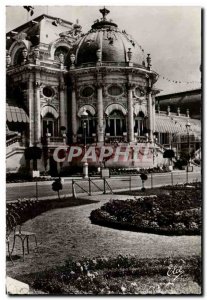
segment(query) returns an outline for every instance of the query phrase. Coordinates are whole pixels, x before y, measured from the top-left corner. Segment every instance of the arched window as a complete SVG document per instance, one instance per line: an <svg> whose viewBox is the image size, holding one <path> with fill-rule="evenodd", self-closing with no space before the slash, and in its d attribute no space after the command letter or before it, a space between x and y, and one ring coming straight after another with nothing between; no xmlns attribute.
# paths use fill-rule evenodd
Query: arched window
<svg viewBox="0 0 207 300"><path fill-rule="evenodd" d="M144 131L145 126L144 117L144 113L141 111L140 110L138 114L135 118L134 123L134 133L137 133L138 136L143 136L145 132L144 133L145 129Z"/></svg>
<svg viewBox="0 0 207 300"><path fill-rule="evenodd" d="M79 130L80 133L83 133L84 123L85 122L86 122L86 136L88 137L92 137L92 135L96 133L96 118L94 118L92 114L91 114L89 110L86 110L88 114L88 116L86 120L84 120L86 121L81 120L81 124Z"/></svg>
<svg viewBox="0 0 207 300"><path fill-rule="evenodd" d="M108 117L107 121L106 122L106 133L110 133L110 136L123 136L123 132L126 132L126 122L125 117L121 111L117 110L113 110Z"/></svg>
<svg viewBox="0 0 207 300"><path fill-rule="evenodd" d="M53 115L51 113L47 113L42 119L42 133L43 137L46 137L46 134L49 133L50 133L52 137L57 137L58 135L58 119L55 119Z"/></svg>

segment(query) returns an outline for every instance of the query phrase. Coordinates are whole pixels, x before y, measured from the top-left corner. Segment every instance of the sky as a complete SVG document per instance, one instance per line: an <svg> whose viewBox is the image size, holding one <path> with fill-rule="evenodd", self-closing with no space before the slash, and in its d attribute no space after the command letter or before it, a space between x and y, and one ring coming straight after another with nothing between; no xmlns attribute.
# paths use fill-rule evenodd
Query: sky
<svg viewBox="0 0 207 300"><path fill-rule="evenodd" d="M160 76L158 81L156 87L162 90L161 94L171 93L199 88L201 75L200 71L201 57L201 7L173 6L169 7L137 6L106 6L111 11L107 17L115 22L121 30L125 30L145 49L145 54L150 53L152 60L152 69L156 71ZM63 6L34 6L34 16L28 17L27 11L21 6L6 6L6 31L11 30L28 21L42 14L46 14L64 19L74 23L78 19L84 33L88 31L95 20L101 17L99 10L103 6ZM175 83L172 81L179 81L183 83ZM194 81L193 83L186 83Z"/></svg>

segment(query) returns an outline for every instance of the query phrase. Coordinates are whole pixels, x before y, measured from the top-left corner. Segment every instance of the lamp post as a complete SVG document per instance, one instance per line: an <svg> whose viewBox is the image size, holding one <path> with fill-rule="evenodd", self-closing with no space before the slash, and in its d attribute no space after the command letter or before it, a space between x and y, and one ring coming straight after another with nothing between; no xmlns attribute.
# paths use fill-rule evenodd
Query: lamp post
<svg viewBox="0 0 207 300"><path fill-rule="evenodd" d="M157 137L154 133L153 138L154 143L153 148L153 167L154 165L156 152L155 154L155 145L157 142Z"/></svg>
<svg viewBox="0 0 207 300"><path fill-rule="evenodd" d="M187 134L188 148L188 157L187 162L186 177L187 177L186 180L188 184L188 173L189 169L190 157L190 142L189 135L190 127L191 125L189 121L187 121L186 126Z"/></svg>
<svg viewBox="0 0 207 300"><path fill-rule="evenodd" d="M145 134L146 140L147 144L149 141L149 134L147 133Z"/></svg>
<svg viewBox="0 0 207 300"><path fill-rule="evenodd" d="M84 144L84 156L86 152L86 136L87 124L88 114L85 107L84 107L83 111L81 115L82 122L83 122ZM84 160L83 167L83 178L88 178L88 167L87 158L85 162Z"/></svg>

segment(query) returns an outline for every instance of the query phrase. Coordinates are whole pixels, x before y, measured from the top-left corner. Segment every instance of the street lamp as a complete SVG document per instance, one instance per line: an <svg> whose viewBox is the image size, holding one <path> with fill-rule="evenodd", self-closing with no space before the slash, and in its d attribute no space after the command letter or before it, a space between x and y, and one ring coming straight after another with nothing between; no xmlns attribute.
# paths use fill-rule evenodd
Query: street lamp
<svg viewBox="0 0 207 300"><path fill-rule="evenodd" d="M191 123L190 125L189 119L186 124L187 135L188 147L188 155L187 164L186 175L187 177L186 180L188 184L188 176L190 159L190 143L189 134Z"/></svg>
<svg viewBox="0 0 207 300"><path fill-rule="evenodd" d="M88 114L85 107L84 107L83 111L81 115L81 118L83 123L84 139L84 156L86 152L86 134L87 124ZM88 178L88 167L87 158L85 162L84 160L83 167L83 176L84 178Z"/></svg>
<svg viewBox="0 0 207 300"><path fill-rule="evenodd" d="M155 133L153 136L154 147L153 145L153 167L154 165L156 153L155 150L155 145L157 142L157 137Z"/></svg>

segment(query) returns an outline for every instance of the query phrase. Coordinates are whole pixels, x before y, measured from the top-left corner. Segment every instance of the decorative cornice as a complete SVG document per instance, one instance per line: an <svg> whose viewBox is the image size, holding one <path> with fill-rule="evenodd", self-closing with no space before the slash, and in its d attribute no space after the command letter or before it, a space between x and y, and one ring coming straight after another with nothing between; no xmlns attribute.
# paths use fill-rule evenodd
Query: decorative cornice
<svg viewBox="0 0 207 300"><path fill-rule="evenodd" d="M91 66L89 67L83 67L77 68L77 67L71 70L69 70L69 73L73 74L77 74L77 76L81 75L90 74L101 74L105 76L106 75L113 72L117 72L121 73L125 75L131 75L129 74L138 75L143 75L143 77L154 78L154 80L155 82L158 75L158 74L153 71L150 71L146 69L144 69L133 67L128 68L130 67L110 66L104 66L96 67Z"/></svg>
<svg viewBox="0 0 207 300"><path fill-rule="evenodd" d="M14 67L9 67L7 70L7 74L9 75L18 74L27 71L40 71L41 73L45 73L57 75L57 71L59 73L68 73L68 71L64 69L64 70L44 66L31 64L32 63L29 63L27 64Z"/></svg>

